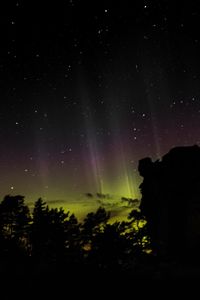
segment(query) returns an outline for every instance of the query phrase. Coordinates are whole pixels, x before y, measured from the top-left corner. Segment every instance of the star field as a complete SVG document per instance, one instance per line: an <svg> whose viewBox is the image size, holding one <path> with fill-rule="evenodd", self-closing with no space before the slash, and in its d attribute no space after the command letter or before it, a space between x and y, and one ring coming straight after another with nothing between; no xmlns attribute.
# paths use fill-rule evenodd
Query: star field
<svg viewBox="0 0 200 300"><path fill-rule="evenodd" d="M113 194L134 198L140 197L138 186L141 180L137 172L138 160L146 156L158 159L174 146L200 144L200 20L200 6L197 1L191 1L187 5L178 1L137 1L131 4L123 2L119 4L109 1L88 1L68 0L44 6L33 1L15 1L1 10L0 89L1 108L0 113L0 138L1 142L0 161L1 170L0 185L2 198L5 194L23 194L29 200L34 201L40 196L49 201L60 199L67 201L87 192Z"/></svg>

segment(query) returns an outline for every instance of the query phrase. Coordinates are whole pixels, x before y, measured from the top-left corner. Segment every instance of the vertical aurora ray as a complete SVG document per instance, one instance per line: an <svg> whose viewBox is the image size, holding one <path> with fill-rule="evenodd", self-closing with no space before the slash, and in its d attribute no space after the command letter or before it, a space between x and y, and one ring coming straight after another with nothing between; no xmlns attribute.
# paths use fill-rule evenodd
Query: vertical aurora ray
<svg viewBox="0 0 200 300"><path fill-rule="evenodd" d="M109 119L99 120L98 115L96 119L95 113L87 85L82 81L80 88L80 94L81 96L84 114L84 123L87 140L87 151L85 150L83 154L84 160L86 164L85 171L90 188L94 192L98 192L104 194L108 194L122 196L130 198L136 198L136 192L134 186L134 172L132 166L130 166L129 150L128 144L125 145L125 140L120 132L120 118L115 111L114 116ZM110 134L109 138L105 139L106 138L96 134L100 126L104 126ZM112 95L106 106L105 110L111 110L113 99Z"/></svg>
<svg viewBox="0 0 200 300"><path fill-rule="evenodd" d="M83 158L85 166L85 172L87 179L87 184L93 192L103 193L102 185L103 179L102 170L102 166L100 160L100 153L99 144L97 140L95 132L96 130L96 125L93 116L92 107L89 94L86 88L86 84L82 81L84 77L82 75L80 82L79 90L83 109L84 125L85 132L86 138L86 148L83 152Z"/></svg>
<svg viewBox="0 0 200 300"><path fill-rule="evenodd" d="M135 198L136 196L136 191L134 187L133 169L130 168L128 163L129 157L129 153L127 145L126 148L126 152L124 148L125 139L119 135L114 141L115 146L116 150L114 154L115 163L114 161L114 163L117 170L117 175L118 173L117 179L115 179L115 189L120 196L122 196L130 198Z"/></svg>
<svg viewBox="0 0 200 300"><path fill-rule="evenodd" d="M122 125L121 114L117 111L113 109L113 114L109 121L109 125L111 133L112 139L112 150L110 154L110 158L112 155L112 171L113 175L111 179L110 177L109 183L110 187L112 184L112 189L113 193L117 194L124 197L132 198L136 198L138 193L137 192L134 185L135 184L134 171L132 166L130 166L130 153L132 152L127 142L125 133L124 128ZM110 95L110 107L114 107L113 103L119 100L117 96Z"/></svg>
<svg viewBox="0 0 200 300"><path fill-rule="evenodd" d="M102 182L102 175L100 161L99 156L98 145L92 129L92 127L89 127L91 124L87 127L87 136L89 152L89 156L90 164L92 168L92 172L95 186L96 192L103 193Z"/></svg>
<svg viewBox="0 0 200 300"><path fill-rule="evenodd" d="M44 147L43 146L45 145L40 144L38 151L38 155L37 159L39 175L42 188L45 198L47 197L47 192L49 183L49 172L48 163L46 159L45 158L46 152Z"/></svg>
<svg viewBox="0 0 200 300"><path fill-rule="evenodd" d="M36 122L32 122L34 123L34 129L35 127L34 133L35 145L36 161L37 169L39 182L42 195L40 196L43 197L45 199L47 199L48 195L49 184L50 174L49 168L48 151L47 145L46 145L44 137L42 139L42 136L39 131L39 133L38 134L37 126Z"/></svg>

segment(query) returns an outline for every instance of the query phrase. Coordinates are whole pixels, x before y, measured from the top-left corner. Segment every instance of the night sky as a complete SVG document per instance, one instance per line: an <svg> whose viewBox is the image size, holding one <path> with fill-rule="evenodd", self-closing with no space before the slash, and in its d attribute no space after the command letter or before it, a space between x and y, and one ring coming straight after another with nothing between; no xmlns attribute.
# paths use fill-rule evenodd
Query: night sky
<svg viewBox="0 0 200 300"><path fill-rule="evenodd" d="M115 1L96 1L60 0L43 6L35 1L9 1L9 6L1 4L0 29L1 38L0 57L0 190L1 199L5 194L23 194L29 202L36 200L41 196L47 201L85 202L81 198L84 193L100 193L135 198L140 197L138 186L141 180L137 171L138 160L147 156L157 159L166 153L174 146L200 144L200 8L199 1L190 1L186 4L182 1Z"/></svg>

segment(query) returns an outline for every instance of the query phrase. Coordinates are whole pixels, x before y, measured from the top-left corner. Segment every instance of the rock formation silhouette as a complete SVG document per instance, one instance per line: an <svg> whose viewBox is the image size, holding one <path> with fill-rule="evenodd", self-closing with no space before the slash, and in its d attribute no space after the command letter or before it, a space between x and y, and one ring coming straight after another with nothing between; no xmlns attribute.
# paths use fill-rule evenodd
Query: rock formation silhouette
<svg viewBox="0 0 200 300"><path fill-rule="evenodd" d="M147 219L149 235L151 235L153 251L162 256L172 257L177 258L181 253L185 257L195 255L200 248L200 147L196 145L185 147L176 147L171 150L159 160L154 162L149 158L145 158L139 161L138 171L143 178L143 182L140 186L142 196L140 208L142 213Z"/></svg>

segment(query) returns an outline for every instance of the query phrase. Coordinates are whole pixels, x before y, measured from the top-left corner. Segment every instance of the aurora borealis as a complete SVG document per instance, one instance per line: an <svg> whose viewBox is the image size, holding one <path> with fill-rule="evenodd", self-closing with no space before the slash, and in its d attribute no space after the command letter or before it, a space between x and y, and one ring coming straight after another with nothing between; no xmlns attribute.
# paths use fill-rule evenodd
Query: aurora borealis
<svg viewBox="0 0 200 300"><path fill-rule="evenodd" d="M178 1L135 1L130 5L127 1L118 4L111 1L88 1L68 0L42 6L34 1L14 1L1 9L0 90L1 107L0 112L0 135L1 143L0 160L1 172L0 183L1 197L7 194L21 194L26 196L27 201L33 201L41 197L47 201L59 201L69 203L80 203L80 211L84 204L84 193L102 193L119 197L140 198L138 185L142 182L137 172L138 160L147 156L157 159L175 146L199 144L200 124L200 25L200 11L198 1L191 1L187 5Z"/></svg>

